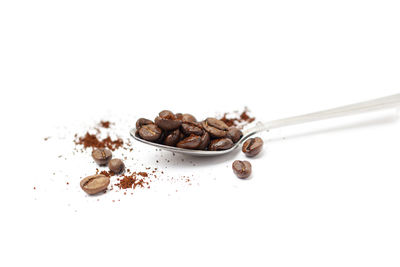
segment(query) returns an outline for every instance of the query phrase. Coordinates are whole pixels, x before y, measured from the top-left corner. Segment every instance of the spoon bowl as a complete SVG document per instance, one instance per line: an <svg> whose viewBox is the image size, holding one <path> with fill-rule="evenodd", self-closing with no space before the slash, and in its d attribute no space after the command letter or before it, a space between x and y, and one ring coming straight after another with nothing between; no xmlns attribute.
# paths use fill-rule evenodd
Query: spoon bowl
<svg viewBox="0 0 400 267"><path fill-rule="evenodd" d="M246 139L255 134L262 131L267 131L271 129L287 126L315 121L363 113L379 110L400 107L400 94L389 96L372 100L349 105L317 112L286 118L263 123L260 122L254 127L245 131L242 138L237 142L236 142L232 148L225 150L217 151L195 150L179 148L151 142L140 138L136 134L136 128L134 128L130 131L130 135L136 140L149 145L172 152L196 156L220 156L232 152L242 144Z"/></svg>
<svg viewBox="0 0 400 267"><path fill-rule="evenodd" d="M186 149L170 146L165 145L148 141L143 139L136 135L136 128L134 128L130 130L130 134L134 139L143 143L149 145L165 150L176 153L180 153L195 156L217 156L229 153L236 149L236 148L240 146L241 143L251 135L245 135L237 142L236 142L232 148L226 150L214 151L200 150Z"/></svg>

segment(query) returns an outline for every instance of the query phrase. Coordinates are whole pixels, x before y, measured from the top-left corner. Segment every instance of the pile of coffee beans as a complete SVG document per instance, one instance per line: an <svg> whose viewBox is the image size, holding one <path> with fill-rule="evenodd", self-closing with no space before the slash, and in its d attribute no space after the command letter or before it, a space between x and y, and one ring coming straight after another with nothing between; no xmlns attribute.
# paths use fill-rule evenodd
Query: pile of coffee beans
<svg viewBox="0 0 400 267"><path fill-rule="evenodd" d="M125 170L125 165L121 159L112 159L112 153L109 149L103 148L99 148L92 151L92 157L96 163L100 166L108 166L108 167L112 173L117 174L121 173ZM97 175L92 175L85 178L81 180L80 185L83 191L90 195L94 195L106 190L110 182L110 178L102 174L95 174Z"/></svg>
<svg viewBox="0 0 400 267"><path fill-rule="evenodd" d="M136 135L141 138L148 141L163 144L169 146L174 146L185 149L208 150L212 151L225 150L232 148L236 142L238 142L243 135L241 130L233 126L229 127L222 121L215 118L208 118L202 121L198 121L194 116L190 114L174 113L168 110L163 110L158 115L154 121L142 118L138 119L136 123Z"/></svg>

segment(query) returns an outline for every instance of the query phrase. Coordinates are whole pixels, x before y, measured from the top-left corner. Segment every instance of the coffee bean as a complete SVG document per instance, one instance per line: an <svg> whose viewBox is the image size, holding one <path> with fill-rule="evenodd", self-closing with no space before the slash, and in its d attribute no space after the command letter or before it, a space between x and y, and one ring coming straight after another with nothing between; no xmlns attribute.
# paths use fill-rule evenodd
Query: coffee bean
<svg viewBox="0 0 400 267"><path fill-rule="evenodd" d="M221 130L228 130L228 126L221 120L219 120L215 118L207 118L206 120L210 126L214 127Z"/></svg>
<svg viewBox="0 0 400 267"><path fill-rule="evenodd" d="M141 128L144 125L150 124L154 124L153 121L143 118L141 118L137 120L136 124L136 128L138 131L140 127Z"/></svg>
<svg viewBox="0 0 400 267"><path fill-rule="evenodd" d="M154 124L146 124L148 125L143 125L139 130L138 132L141 138L148 141L156 141L160 139L162 132L162 131L159 127Z"/></svg>
<svg viewBox="0 0 400 267"><path fill-rule="evenodd" d="M230 138L234 143L238 142L243 135L242 131L237 128L233 126L232 126L228 128L227 137L228 138Z"/></svg>
<svg viewBox="0 0 400 267"><path fill-rule="evenodd" d="M186 114L188 113L182 115L182 122L197 122L196 118L192 115L190 114Z"/></svg>
<svg viewBox="0 0 400 267"><path fill-rule="evenodd" d="M116 174L118 174L122 172L124 170L125 166L122 160L118 159L112 159L108 164L109 169Z"/></svg>
<svg viewBox="0 0 400 267"><path fill-rule="evenodd" d="M193 134L188 137L185 138L177 143L177 147L181 148L190 149L197 149L199 146L201 142L201 137Z"/></svg>
<svg viewBox="0 0 400 267"><path fill-rule="evenodd" d="M255 138L250 138L244 142L243 146L242 147L242 153L243 151L246 155L247 156L251 157L255 156L261 152L263 145L263 141L261 138L257 137Z"/></svg>
<svg viewBox="0 0 400 267"><path fill-rule="evenodd" d="M166 145L171 146L175 146L180 139L181 139L181 133L179 129L175 129L177 130L173 131L166 135L166 136L163 142Z"/></svg>
<svg viewBox="0 0 400 267"><path fill-rule="evenodd" d="M105 165L110 161L112 157L112 152L109 150L104 148L100 148L98 149L94 149L92 152L92 156L96 163L101 166Z"/></svg>
<svg viewBox="0 0 400 267"><path fill-rule="evenodd" d="M159 114L160 115L155 118L155 124L162 129L168 131L174 130L180 127L182 123L183 122L177 119L177 118L171 111L167 110L164 110L159 113Z"/></svg>
<svg viewBox="0 0 400 267"><path fill-rule="evenodd" d="M199 150L203 150L207 148L210 142L210 136L208 132L203 132L205 133L201 136L200 145L198 147Z"/></svg>
<svg viewBox="0 0 400 267"><path fill-rule="evenodd" d="M211 137L218 138L223 138L227 136L227 133L228 127L223 121L213 118L207 118L206 120L202 122L202 125L205 130L210 133Z"/></svg>
<svg viewBox="0 0 400 267"><path fill-rule="evenodd" d="M227 138L220 138L222 139L218 139L212 140L209 146L209 150L213 151L224 150L231 148L235 145L234 144L231 139Z"/></svg>
<svg viewBox="0 0 400 267"><path fill-rule="evenodd" d="M232 165L233 172L237 175L237 177L242 179L247 178L251 175L252 169L250 162L246 161L235 160Z"/></svg>
<svg viewBox="0 0 400 267"><path fill-rule="evenodd" d="M106 190L110 182L110 179L104 175L99 174L95 175L89 176L81 180L80 185L83 191L90 195L96 194L105 190Z"/></svg>
<svg viewBox="0 0 400 267"><path fill-rule="evenodd" d="M203 134L203 130L201 124L199 123L187 122L183 122L181 126L182 131L185 135L189 135L193 134L197 135L201 135Z"/></svg>

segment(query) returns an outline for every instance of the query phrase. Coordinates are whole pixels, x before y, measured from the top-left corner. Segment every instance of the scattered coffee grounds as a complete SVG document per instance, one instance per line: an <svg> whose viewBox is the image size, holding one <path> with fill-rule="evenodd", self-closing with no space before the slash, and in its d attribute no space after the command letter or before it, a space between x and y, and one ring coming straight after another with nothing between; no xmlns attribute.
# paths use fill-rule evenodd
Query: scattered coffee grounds
<svg viewBox="0 0 400 267"><path fill-rule="evenodd" d="M116 140L112 140L110 136L107 136L107 137L103 139L99 139L97 135L95 134L91 134L88 132L82 137L78 137L76 134L75 137L74 143L77 145L83 145L83 148L107 148L113 151L123 146L124 142L121 138L117 138Z"/></svg>
<svg viewBox="0 0 400 267"><path fill-rule="evenodd" d="M228 113L224 113L223 117L219 119L222 121L227 125L230 126L235 126L241 129L248 124L253 123L251 122L255 121L255 117L250 117L248 113L249 113L249 111L247 107L246 107L242 113L237 113L233 114L233 117L231 118Z"/></svg>
<svg viewBox="0 0 400 267"><path fill-rule="evenodd" d="M96 174L100 174L105 176L109 178L112 176L117 175L112 171L106 171L104 170L100 172L99 171L97 168Z"/></svg>
<svg viewBox="0 0 400 267"><path fill-rule="evenodd" d="M114 185L119 187L121 189L135 189L136 187L145 188L145 187L150 188L149 183L146 179L147 176L148 178L148 174L143 172L137 173L135 172L129 175L122 175L122 178L117 178L118 183L114 184Z"/></svg>
<svg viewBox="0 0 400 267"><path fill-rule="evenodd" d="M99 125L104 128L108 128L106 129L110 128L111 122L109 121L100 121L100 124Z"/></svg>
<svg viewBox="0 0 400 267"><path fill-rule="evenodd" d="M238 142L243 135L242 131L234 126L229 127L226 123L221 120L215 118L209 117L202 121L197 121L195 117L190 114L174 113L168 110L162 110L153 121L143 118L138 119L136 123L136 136L147 141L185 149L198 150L208 150L213 151L226 150L232 148L236 142Z"/></svg>

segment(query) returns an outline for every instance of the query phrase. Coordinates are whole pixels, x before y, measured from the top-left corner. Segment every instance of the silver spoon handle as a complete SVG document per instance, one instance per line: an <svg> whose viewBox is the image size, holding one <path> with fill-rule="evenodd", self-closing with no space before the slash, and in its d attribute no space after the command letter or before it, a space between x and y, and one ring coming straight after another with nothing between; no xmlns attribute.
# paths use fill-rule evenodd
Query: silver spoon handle
<svg viewBox="0 0 400 267"><path fill-rule="evenodd" d="M368 101L358 103L335 108L313 113L306 114L262 123L258 123L255 127L249 129L245 132L245 136L249 136L254 134L258 132L280 127L288 126L298 124L327 119L345 116L379 110L387 109L396 107L400 106L400 93L395 95L389 96Z"/></svg>

